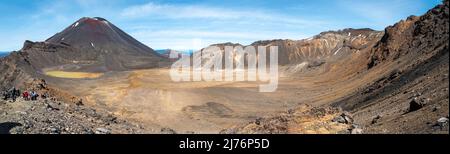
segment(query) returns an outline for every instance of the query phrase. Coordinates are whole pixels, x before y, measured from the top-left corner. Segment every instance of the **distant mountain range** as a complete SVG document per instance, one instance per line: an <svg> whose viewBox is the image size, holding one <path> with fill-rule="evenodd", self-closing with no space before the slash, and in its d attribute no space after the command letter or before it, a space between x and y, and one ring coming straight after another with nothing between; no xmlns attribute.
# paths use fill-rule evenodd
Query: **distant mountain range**
<svg viewBox="0 0 450 154"><path fill-rule="evenodd" d="M194 51L193 49L185 50L181 50L165 49L159 49L154 51L156 52L160 55L166 58L172 59L176 59L181 58L182 55L187 55L187 56L191 55ZM172 57L171 55L172 53Z"/></svg>
<svg viewBox="0 0 450 154"><path fill-rule="evenodd" d="M167 49L156 49L155 51L160 54L163 54L169 51L174 51L184 54L190 54L194 52L194 51L193 49L181 50Z"/></svg>

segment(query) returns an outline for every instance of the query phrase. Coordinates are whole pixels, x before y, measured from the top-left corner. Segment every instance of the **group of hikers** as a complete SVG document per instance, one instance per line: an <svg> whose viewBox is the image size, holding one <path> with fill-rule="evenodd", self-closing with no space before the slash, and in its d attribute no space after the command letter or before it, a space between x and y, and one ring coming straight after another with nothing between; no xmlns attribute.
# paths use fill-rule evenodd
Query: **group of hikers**
<svg viewBox="0 0 450 154"><path fill-rule="evenodd" d="M29 91L26 91L22 93L22 97L27 101L32 100L37 100L37 99L39 95L37 92L33 91L27 92Z"/></svg>
<svg viewBox="0 0 450 154"><path fill-rule="evenodd" d="M15 102L17 98L23 97L22 98L27 101L31 100L33 101L38 99L39 95L37 92L33 90L29 91L24 91L22 94L20 90L14 87L13 86L10 90L6 91L3 92L3 100L13 99L11 100L14 102Z"/></svg>

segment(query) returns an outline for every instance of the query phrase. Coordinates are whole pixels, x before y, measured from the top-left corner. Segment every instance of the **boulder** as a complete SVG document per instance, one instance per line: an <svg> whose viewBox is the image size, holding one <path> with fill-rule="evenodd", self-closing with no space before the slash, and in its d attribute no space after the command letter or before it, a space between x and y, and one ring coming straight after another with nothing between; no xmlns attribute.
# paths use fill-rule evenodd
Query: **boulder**
<svg viewBox="0 0 450 154"><path fill-rule="evenodd" d="M95 134L111 134L111 131L109 129L103 128L98 128L95 130Z"/></svg>
<svg viewBox="0 0 450 154"><path fill-rule="evenodd" d="M162 133L160 134L177 134L176 131L170 128L162 128L160 132Z"/></svg>
<svg viewBox="0 0 450 154"><path fill-rule="evenodd" d="M360 128L356 128L351 130L351 134L363 134L363 130Z"/></svg>
<svg viewBox="0 0 450 154"><path fill-rule="evenodd" d="M427 99L420 99L417 97L414 98L410 101L409 106L408 112L413 112L418 110L424 107L427 103L427 101L426 101Z"/></svg>
<svg viewBox="0 0 450 154"><path fill-rule="evenodd" d="M371 124L375 124L383 117L379 115L378 115L374 117L373 118Z"/></svg>
<svg viewBox="0 0 450 154"><path fill-rule="evenodd" d="M332 121L335 122L346 124L352 124L353 122L353 118L351 114L347 112L343 112L342 114L334 118Z"/></svg>
<svg viewBox="0 0 450 154"><path fill-rule="evenodd" d="M444 127L448 126L449 119L445 117L442 117L437 120L437 125L441 126L439 127Z"/></svg>

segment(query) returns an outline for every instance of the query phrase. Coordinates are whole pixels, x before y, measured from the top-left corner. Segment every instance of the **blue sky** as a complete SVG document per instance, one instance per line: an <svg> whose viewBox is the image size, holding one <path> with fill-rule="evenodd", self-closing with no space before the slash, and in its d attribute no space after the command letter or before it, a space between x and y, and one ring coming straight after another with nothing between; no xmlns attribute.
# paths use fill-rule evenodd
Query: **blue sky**
<svg viewBox="0 0 450 154"><path fill-rule="evenodd" d="M303 39L328 30L336 30L346 28L370 28L379 30L411 15L421 15L442 1L440 0L263 0L199 0L193 1L181 0L83 0L8 0L0 2L0 51L19 50L25 40L42 41L60 31L82 17L103 17L145 44L155 49L197 49L213 43L230 42L249 44L257 40L274 39Z"/></svg>

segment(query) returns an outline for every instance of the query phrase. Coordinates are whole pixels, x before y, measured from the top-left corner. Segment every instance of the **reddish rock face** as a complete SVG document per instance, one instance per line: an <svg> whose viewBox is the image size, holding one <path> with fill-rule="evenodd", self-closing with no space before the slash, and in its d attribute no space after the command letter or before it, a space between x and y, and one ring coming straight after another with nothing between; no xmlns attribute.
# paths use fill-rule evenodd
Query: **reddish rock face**
<svg viewBox="0 0 450 154"><path fill-rule="evenodd" d="M411 16L405 20L403 20L392 26L387 27L385 30L385 34L382 39L372 51L369 64L369 68L374 66L386 60L395 60L407 54L420 54L424 55L433 53L436 49L446 45L448 46L449 26L449 1L445 0L443 4L439 5L432 9L422 16L419 17Z"/></svg>
<svg viewBox="0 0 450 154"><path fill-rule="evenodd" d="M144 45L127 34L108 21L102 18L85 18L80 19L71 25L61 32L57 34L46 40L46 42L53 43L61 43L63 42L75 47L86 49L95 49L110 50L113 52L120 52L113 49L118 47L124 51L131 53L154 54L154 51L150 48Z"/></svg>

